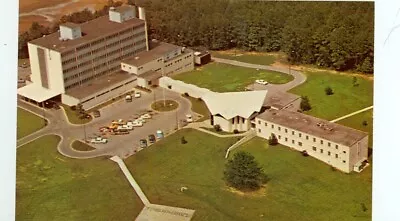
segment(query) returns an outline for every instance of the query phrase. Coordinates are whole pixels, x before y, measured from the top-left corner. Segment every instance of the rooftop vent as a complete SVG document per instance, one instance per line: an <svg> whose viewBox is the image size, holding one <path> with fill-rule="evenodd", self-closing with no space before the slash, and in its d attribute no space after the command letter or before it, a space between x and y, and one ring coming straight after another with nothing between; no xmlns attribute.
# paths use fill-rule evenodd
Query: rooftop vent
<svg viewBox="0 0 400 221"><path fill-rule="evenodd" d="M187 47L182 47L181 50L181 52L184 52L186 48Z"/></svg>
<svg viewBox="0 0 400 221"><path fill-rule="evenodd" d="M115 7L110 7L109 10L113 11L114 9L115 11Z"/></svg>
<svg viewBox="0 0 400 221"><path fill-rule="evenodd" d="M138 60L140 58L137 56L133 58L136 60Z"/></svg>

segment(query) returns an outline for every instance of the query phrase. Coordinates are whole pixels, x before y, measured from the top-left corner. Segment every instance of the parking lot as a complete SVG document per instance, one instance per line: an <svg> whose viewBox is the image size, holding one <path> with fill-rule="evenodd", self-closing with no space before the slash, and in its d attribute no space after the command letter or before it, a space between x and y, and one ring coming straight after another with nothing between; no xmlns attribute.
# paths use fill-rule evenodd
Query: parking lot
<svg viewBox="0 0 400 221"><path fill-rule="evenodd" d="M85 126L87 140L97 136L101 136L108 139L108 143L104 144L91 144L95 147L100 149L107 148L112 152L122 157L126 157L132 154L136 151L140 149L139 146L140 139L147 139L150 134L156 135L156 130L162 130L165 136L174 131L177 127L181 128L187 114L191 114L195 120L200 117L191 111L190 102L179 94L165 89L165 99L175 100L179 103L179 107L175 110L168 112L160 112L152 111L152 119L146 119L146 121L142 127L135 127L129 134L123 135L112 135L109 133L102 133L99 129L105 126L110 126L112 121L121 119L125 121L129 120L133 120L142 114L151 110L151 104L156 100L162 100L164 97L162 88L157 88L151 93L142 92L142 96L139 98L134 98L132 102L127 102L123 99L120 100L100 110L101 117L95 118L92 122Z"/></svg>

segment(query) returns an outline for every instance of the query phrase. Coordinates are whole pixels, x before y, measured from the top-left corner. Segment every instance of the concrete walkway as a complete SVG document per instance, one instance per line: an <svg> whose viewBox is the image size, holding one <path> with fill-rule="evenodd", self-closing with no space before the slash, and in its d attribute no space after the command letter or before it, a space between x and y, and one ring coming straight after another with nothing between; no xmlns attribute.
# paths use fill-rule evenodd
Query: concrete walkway
<svg viewBox="0 0 400 221"><path fill-rule="evenodd" d="M119 156L115 156L110 159L118 164L124 174L135 191L143 203L145 207L143 208L141 212L135 220L138 221L160 221L158 220L167 221L190 221L195 211L193 210L183 208L173 207L155 204L151 204L150 202L138 184L133 177L123 161Z"/></svg>
<svg viewBox="0 0 400 221"><path fill-rule="evenodd" d="M330 121L330 122L334 122L333 123L347 118L355 115L366 111L374 108L372 107L374 106L370 106L370 107L365 108L354 112L341 117Z"/></svg>
<svg viewBox="0 0 400 221"><path fill-rule="evenodd" d="M209 124L204 121L202 122L195 122L191 123L184 127L185 128L190 128L198 130L208 134L222 138L233 137L241 137L245 136L246 133L232 134L221 134L207 130L201 127L210 128Z"/></svg>

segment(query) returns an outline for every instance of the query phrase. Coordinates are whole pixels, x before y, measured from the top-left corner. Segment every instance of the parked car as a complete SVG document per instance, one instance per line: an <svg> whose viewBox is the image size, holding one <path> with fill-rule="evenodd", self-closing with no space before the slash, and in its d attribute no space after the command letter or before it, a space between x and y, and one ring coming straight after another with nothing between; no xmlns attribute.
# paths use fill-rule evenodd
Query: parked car
<svg viewBox="0 0 400 221"><path fill-rule="evenodd" d="M129 131L119 131L115 130L110 134L113 135L124 135L129 134Z"/></svg>
<svg viewBox="0 0 400 221"><path fill-rule="evenodd" d="M101 116L100 114L100 111L96 110L97 111L93 111L93 115L96 119L97 118Z"/></svg>
<svg viewBox="0 0 400 221"><path fill-rule="evenodd" d="M151 119L151 115L148 113L144 114L139 117L142 119Z"/></svg>
<svg viewBox="0 0 400 221"><path fill-rule="evenodd" d="M91 139L90 143L95 144L106 144L108 141L106 138L98 137Z"/></svg>
<svg viewBox="0 0 400 221"><path fill-rule="evenodd" d="M126 102L132 102L132 96L131 95L127 95L125 98Z"/></svg>
<svg viewBox="0 0 400 221"><path fill-rule="evenodd" d="M186 122L190 123L193 122L193 118L191 114L187 114L186 117Z"/></svg>
<svg viewBox="0 0 400 221"><path fill-rule="evenodd" d="M135 120L135 121L143 123L146 123L146 120L144 118L140 117Z"/></svg>
<svg viewBox="0 0 400 221"><path fill-rule="evenodd" d="M145 139L140 139L140 143L139 141L140 145L140 147L143 148L147 147L147 140Z"/></svg>
<svg viewBox="0 0 400 221"><path fill-rule="evenodd" d="M137 90L134 94L135 99L136 98L140 98L141 97L141 93L138 91Z"/></svg>
<svg viewBox="0 0 400 221"><path fill-rule="evenodd" d="M155 135L152 134L148 135L149 144L150 143L152 144L155 143L156 139Z"/></svg>
<svg viewBox="0 0 400 221"><path fill-rule="evenodd" d="M255 81L256 83L264 85L267 85L269 83L267 81L260 79L259 79Z"/></svg>
<svg viewBox="0 0 400 221"><path fill-rule="evenodd" d="M161 130L157 130L156 133L157 140L158 139L162 139L164 136L163 132Z"/></svg>

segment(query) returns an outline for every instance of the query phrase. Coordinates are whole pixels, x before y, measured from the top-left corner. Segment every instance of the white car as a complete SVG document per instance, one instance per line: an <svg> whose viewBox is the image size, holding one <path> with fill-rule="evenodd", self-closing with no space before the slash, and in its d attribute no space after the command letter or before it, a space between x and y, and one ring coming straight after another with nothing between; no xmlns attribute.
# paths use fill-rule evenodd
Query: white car
<svg viewBox="0 0 400 221"><path fill-rule="evenodd" d="M190 123L193 122L193 119L191 114L187 114L186 117L186 122Z"/></svg>
<svg viewBox="0 0 400 221"><path fill-rule="evenodd" d="M256 83L264 85L267 85L269 83L267 81L260 79L259 79L255 81Z"/></svg>
<svg viewBox="0 0 400 221"><path fill-rule="evenodd" d="M136 121L131 122L133 121L128 121L127 124L127 126L135 127L139 127L143 126L143 123L140 121L134 120Z"/></svg>
<svg viewBox="0 0 400 221"><path fill-rule="evenodd" d="M134 97L136 98L140 98L141 97L141 93L137 91L134 93Z"/></svg>
<svg viewBox="0 0 400 221"><path fill-rule="evenodd" d="M106 138L98 137L91 139L90 143L95 144L106 144L108 141Z"/></svg>
<svg viewBox="0 0 400 221"><path fill-rule="evenodd" d="M147 113L142 115L138 118L145 119L151 119L151 115Z"/></svg>
<svg viewBox="0 0 400 221"><path fill-rule="evenodd" d="M138 118L134 121L143 122L141 123L146 123L146 120L144 118L140 117Z"/></svg>

